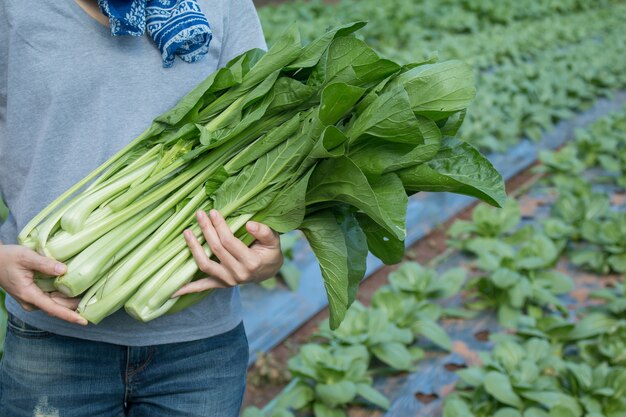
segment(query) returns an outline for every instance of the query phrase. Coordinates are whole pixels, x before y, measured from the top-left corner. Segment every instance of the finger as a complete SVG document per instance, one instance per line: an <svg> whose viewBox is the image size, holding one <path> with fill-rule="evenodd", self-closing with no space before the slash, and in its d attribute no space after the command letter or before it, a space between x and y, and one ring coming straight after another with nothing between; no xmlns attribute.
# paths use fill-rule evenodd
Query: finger
<svg viewBox="0 0 626 417"><path fill-rule="evenodd" d="M85 325L87 324L87 320L74 311L57 303L51 298L36 287L30 292L28 297L24 297L24 301L27 302L44 311L48 314L59 319L74 323Z"/></svg>
<svg viewBox="0 0 626 417"><path fill-rule="evenodd" d="M205 251L191 230L186 230L183 234L199 269L203 272L214 277L223 282L224 285L231 286L238 285L231 273L223 266L209 258L205 252Z"/></svg>
<svg viewBox="0 0 626 417"><path fill-rule="evenodd" d="M263 245L271 248L275 248L280 247L280 239L278 233L274 232L270 227L264 224L252 221L248 221L246 225L247 230L259 243Z"/></svg>
<svg viewBox="0 0 626 417"><path fill-rule="evenodd" d="M219 236L212 223L204 211L199 211L197 214L198 221L200 225L206 240L213 254L220 260L221 264L233 273L238 275L244 271L240 271L241 265L236 259L223 245L219 238Z"/></svg>
<svg viewBox="0 0 626 417"><path fill-rule="evenodd" d="M208 290L222 288L226 288L230 287L222 282L211 277L207 277L192 282L185 285L172 295L172 298L178 297L183 295L192 293L196 293Z"/></svg>
<svg viewBox="0 0 626 417"><path fill-rule="evenodd" d="M41 272L53 276L61 275L66 272L66 265L53 259L42 256L31 250L26 249L22 253L22 266L28 269Z"/></svg>
<svg viewBox="0 0 626 417"><path fill-rule="evenodd" d="M63 306L71 310L76 310L80 302L80 298L75 297L71 298L62 293L58 292L47 293L51 299L58 304Z"/></svg>
<svg viewBox="0 0 626 417"><path fill-rule="evenodd" d="M222 244L237 260L241 261L246 258L246 254L249 252L249 248L240 240L236 238L221 215L217 210L211 210L209 214L212 223Z"/></svg>

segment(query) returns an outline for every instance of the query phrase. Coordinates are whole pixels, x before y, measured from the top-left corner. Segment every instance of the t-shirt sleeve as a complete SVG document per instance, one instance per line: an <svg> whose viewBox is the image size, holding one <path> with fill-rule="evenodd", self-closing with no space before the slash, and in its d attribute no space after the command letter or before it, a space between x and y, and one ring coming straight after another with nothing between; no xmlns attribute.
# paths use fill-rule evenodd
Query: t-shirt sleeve
<svg viewBox="0 0 626 417"><path fill-rule="evenodd" d="M226 25L224 28L224 38L219 63L219 67L223 67L233 58L248 50L256 48L267 49L263 31L254 5L252 0L230 0L229 3Z"/></svg>

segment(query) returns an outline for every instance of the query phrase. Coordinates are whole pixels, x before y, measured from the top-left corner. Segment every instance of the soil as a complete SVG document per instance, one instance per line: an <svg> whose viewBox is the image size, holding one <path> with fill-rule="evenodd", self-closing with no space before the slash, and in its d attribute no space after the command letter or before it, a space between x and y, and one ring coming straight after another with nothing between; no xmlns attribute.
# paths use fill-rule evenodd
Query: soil
<svg viewBox="0 0 626 417"><path fill-rule="evenodd" d="M473 204L433 230L406 250L405 261L416 261L423 264L430 264L437 258L444 256L449 250L446 243L446 231L456 219L469 219L476 204ZM269 353L273 363L280 367L280 371L286 370L287 360L297 352L300 345L308 342L317 329L320 322L328 317L328 310L326 307L298 329ZM258 364L250 366L248 374L248 383L244 403L244 408L250 406L262 407L277 395L284 387L284 383L274 383L270 381L257 385L253 383L259 380L259 374L265 374L267 369L261 369ZM387 276L398 266L385 266L376 271L362 283L357 297L359 301L365 305L369 304L374 293L382 286L388 283ZM525 191L541 177L532 171L534 164L510 179L506 184L507 194L512 195L519 195ZM383 414L373 410L351 409L348 417L358 417L365 416L372 417ZM530 212L534 211L534 207L529 207L523 210Z"/></svg>

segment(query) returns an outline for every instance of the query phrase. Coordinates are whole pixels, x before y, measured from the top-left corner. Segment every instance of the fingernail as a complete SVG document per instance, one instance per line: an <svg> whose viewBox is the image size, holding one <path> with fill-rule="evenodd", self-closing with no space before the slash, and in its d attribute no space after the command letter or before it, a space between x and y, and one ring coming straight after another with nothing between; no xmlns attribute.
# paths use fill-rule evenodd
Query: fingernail
<svg viewBox="0 0 626 417"><path fill-rule="evenodd" d="M75 321L77 322L75 323L82 325L87 325L88 323L88 322L85 318L81 317Z"/></svg>
<svg viewBox="0 0 626 417"><path fill-rule="evenodd" d="M66 267L64 264L60 263L56 263L54 267L54 270L56 274L62 274L66 271Z"/></svg>
<svg viewBox="0 0 626 417"><path fill-rule="evenodd" d="M210 210L209 214L212 220L213 218L213 220L217 219L218 215L218 214L217 210L213 209L211 210Z"/></svg>
<svg viewBox="0 0 626 417"><path fill-rule="evenodd" d="M248 223L248 227L251 232L256 232L258 229L258 224L256 222L252 222L252 221Z"/></svg>
<svg viewBox="0 0 626 417"><path fill-rule="evenodd" d="M189 238L191 237L190 234L191 233L190 229L185 229L183 233L183 234L185 238Z"/></svg>
<svg viewBox="0 0 626 417"><path fill-rule="evenodd" d="M199 210L196 212L196 216L198 220L201 220L203 217L205 213L203 212L205 211Z"/></svg>

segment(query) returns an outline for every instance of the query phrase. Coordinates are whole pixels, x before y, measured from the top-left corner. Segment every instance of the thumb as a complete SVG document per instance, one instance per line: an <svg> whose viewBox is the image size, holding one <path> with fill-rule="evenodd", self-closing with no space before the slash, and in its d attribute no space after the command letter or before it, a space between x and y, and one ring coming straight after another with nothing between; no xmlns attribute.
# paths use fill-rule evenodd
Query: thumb
<svg viewBox="0 0 626 417"><path fill-rule="evenodd" d="M48 258L28 249L24 249L22 256L22 260L21 264L23 268L33 271L38 271L51 276L57 276L66 272L66 266L62 263L50 258Z"/></svg>
<svg viewBox="0 0 626 417"><path fill-rule="evenodd" d="M258 242L264 246L271 247L276 247L280 245L280 240L277 233L272 230L271 228L264 224L252 221L248 221L246 225L247 230Z"/></svg>

